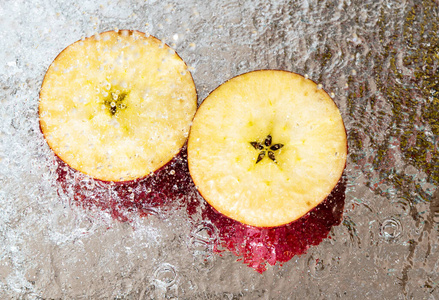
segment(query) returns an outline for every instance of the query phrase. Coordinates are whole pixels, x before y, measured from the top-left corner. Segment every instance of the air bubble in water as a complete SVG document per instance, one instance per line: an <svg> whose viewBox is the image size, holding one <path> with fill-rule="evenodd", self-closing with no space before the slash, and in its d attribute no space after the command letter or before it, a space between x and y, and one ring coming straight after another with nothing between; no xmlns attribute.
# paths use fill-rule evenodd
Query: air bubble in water
<svg viewBox="0 0 439 300"><path fill-rule="evenodd" d="M168 263L163 263L155 270L154 275L157 284L161 286L167 287L172 286L175 282L177 277L177 273L174 266Z"/></svg>
<svg viewBox="0 0 439 300"><path fill-rule="evenodd" d="M402 226L401 222L397 219L393 218L390 218L383 221L380 228L380 232L379 235L385 240L390 242L396 240L401 234L403 229Z"/></svg>

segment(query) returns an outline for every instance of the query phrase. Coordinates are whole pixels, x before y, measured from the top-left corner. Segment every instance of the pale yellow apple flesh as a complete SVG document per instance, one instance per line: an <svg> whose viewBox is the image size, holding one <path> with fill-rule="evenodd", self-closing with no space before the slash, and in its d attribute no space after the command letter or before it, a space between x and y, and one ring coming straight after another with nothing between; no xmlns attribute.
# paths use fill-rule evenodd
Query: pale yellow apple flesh
<svg viewBox="0 0 439 300"><path fill-rule="evenodd" d="M274 227L289 223L301 217L324 200L331 192L341 177L346 164L347 148L347 140L345 128L339 110L327 93L313 82L299 75L285 71L263 70L243 74L228 81L212 92L203 102L195 116L188 141L188 158L190 173L200 193L208 203L221 213L244 224L260 227Z"/></svg>
<svg viewBox="0 0 439 300"><path fill-rule="evenodd" d="M61 52L48 69L41 88L39 105L40 127L51 149L65 162L73 168L97 179L108 181L128 181L147 176L169 162L186 142L191 123L197 107L197 95L192 77L182 59L169 47L157 39L139 32L123 30L106 32L74 43Z"/></svg>

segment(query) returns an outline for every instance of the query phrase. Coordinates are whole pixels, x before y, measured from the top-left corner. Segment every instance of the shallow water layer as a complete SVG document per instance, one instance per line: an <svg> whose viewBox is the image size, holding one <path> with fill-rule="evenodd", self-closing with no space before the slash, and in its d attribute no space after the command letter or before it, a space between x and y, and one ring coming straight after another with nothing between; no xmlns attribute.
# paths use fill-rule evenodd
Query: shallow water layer
<svg viewBox="0 0 439 300"><path fill-rule="evenodd" d="M117 1L6 1L0 3L0 30L2 38L0 53L0 266L0 298L7 299L277 299L437 299L439 295L439 190L438 142L439 134L439 88L436 74L439 61L439 3L433 0L389 1L310 0L306 1L154 1L121 0ZM175 186L159 186L141 217L129 210L126 215L117 215L118 210L100 209L99 205L76 205L73 189L64 189L60 181L59 164L40 133L38 118L38 94L46 69L61 50L81 38L116 28L148 32L172 46L190 67L197 88L199 104L217 86L233 76L256 69L282 69L300 73L321 84L340 108L346 126L349 142L349 155L345 172L346 186L343 215L339 225L332 228L327 239L285 262L267 266L267 270L261 274L246 265L231 251L217 252L215 247L222 236L215 223L206 218L206 204L190 205L200 199L185 188L186 180L176 181ZM99 182L80 179L84 193ZM102 190L107 198L120 191L115 186ZM176 199L170 199L163 190L175 190ZM157 203L153 199L162 199L168 206ZM74 175L70 183L79 182ZM171 175L179 176L177 168Z"/></svg>

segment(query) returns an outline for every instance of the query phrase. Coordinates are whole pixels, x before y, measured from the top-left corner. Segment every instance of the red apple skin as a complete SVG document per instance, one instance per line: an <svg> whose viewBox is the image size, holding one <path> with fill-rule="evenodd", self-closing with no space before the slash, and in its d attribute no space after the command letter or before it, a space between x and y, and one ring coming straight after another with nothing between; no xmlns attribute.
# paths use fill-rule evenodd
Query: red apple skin
<svg viewBox="0 0 439 300"><path fill-rule="evenodd" d="M119 221L126 222L132 221L132 215L139 215L143 217L150 215L159 215L172 208L181 204L175 199L183 198L187 191L187 187L190 186L191 180L188 174L187 162L186 145L181 150L171 161L151 175L145 178L122 182L109 182L93 179L70 167L56 156L57 167L56 172L58 176L57 181L63 193L67 195L71 204L88 209L98 208L111 214L113 218Z"/></svg>
<svg viewBox="0 0 439 300"><path fill-rule="evenodd" d="M306 253L309 247L317 245L327 237L332 227L341 223L345 199L346 181L343 176L329 196L317 206L301 218L288 224L273 228L257 227L246 225L225 216L217 211L209 205L201 207L203 219L211 222L217 229L218 241L214 246L214 251L218 253L222 252L226 249L232 252L239 257L242 257L243 262L260 273L265 272L267 262L271 265L287 262L296 255L301 255ZM197 210L193 207L198 202L194 201L188 208L188 215Z"/></svg>

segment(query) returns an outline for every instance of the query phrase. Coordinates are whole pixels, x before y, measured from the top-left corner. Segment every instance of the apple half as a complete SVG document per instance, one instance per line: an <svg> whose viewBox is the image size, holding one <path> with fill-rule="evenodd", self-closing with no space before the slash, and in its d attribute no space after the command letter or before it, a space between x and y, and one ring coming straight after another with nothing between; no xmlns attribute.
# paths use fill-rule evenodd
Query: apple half
<svg viewBox="0 0 439 300"><path fill-rule="evenodd" d="M43 134L50 147L60 159L76 170L96 179L114 182L123 182L145 177L168 163L180 150L186 142L192 120L197 107L197 94L192 77L185 63L172 49L158 39L137 31L122 30L106 32L75 42L60 53L49 67L41 87L39 108L40 126Z"/></svg>
<svg viewBox="0 0 439 300"><path fill-rule="evenodd" d="M325 91L312 81L294 73L276 70L261 70L247 73L233 78L218 87L205 99L195 115L188 142L188 161L190 173L199 192L210 205L225 216L245 224L258 227L276 227L290 223L300 218L327 198L339 181L346 165L347 149L347 137L341 114L333 101Z"/></svg>

